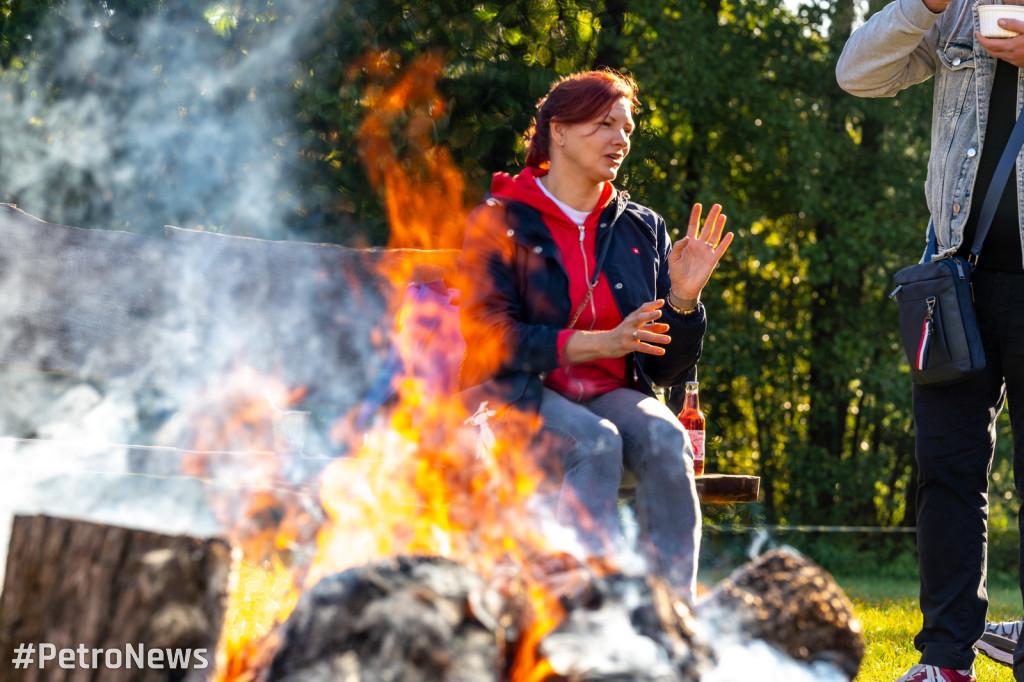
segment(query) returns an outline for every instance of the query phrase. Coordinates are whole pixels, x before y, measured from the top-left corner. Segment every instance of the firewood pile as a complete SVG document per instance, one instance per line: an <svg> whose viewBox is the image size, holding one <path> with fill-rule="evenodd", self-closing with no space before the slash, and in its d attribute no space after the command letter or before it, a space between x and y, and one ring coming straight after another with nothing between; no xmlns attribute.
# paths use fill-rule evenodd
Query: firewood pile
<svg viewBox="0 0 1024 682"><path fill-rule="evenodd" d="M563 574L551 576L552 583L562 585L561 603L566 615L559 625L541 639L534 654L550 666L549 681L628 680L634 682L693 682L714 679L723 653L715 642L724 635L731 642L768 644L799 671L807 663L824 679L854 679L864 654L864 641L851 604L831 577L809 559L787 550L774 550L738 569L692 609L663 581L654 576L597 575L578 564L562 562ZM326 578L308 592L276 635L275 654L263 679L267 682L328 682L356 680L402 680L406 682L482 682L512 679L522 640L521 624L530 620L529 606L516 591L514 579L496 586L455 562L432 557L400 557ZM733 631L712 633L708 625Z"/></svg>
<svg viewBox="0 0 1024 682"><path fill-rule="evenodd" d="M371 680L402 680L406 682L438 682L446 680L499 681L498 663L506 645L500 623L508 604L476 574L459 564L434 557L416 558L399 557L390 561L350 570L324 579L308 592L279 635L281 642L266 679L281 682L327 682L340 679Z"/></svg>
<svg viewBox="0 0 1024 682"><path fill-rule="evenodd" d="M262 639L244 679L253 682L350 682L388 680L407 682L500 682L528 679L541 681L722 682L735 678L738 665L757 673L761 662L745 663L747 652L772 650L776 671L759 679L794 681L802 679L853 680L864 656L864 640L851 604L831 576L811 561L791 551L774 550L740 567L692 606L677 596L669 585L655 576L600 572L567 556L548 557L539 567L545 588L556 597L561 615L545 629L528 633L540 620L532 592L515 570L488 580L459 562L432 556L399 556L331 574L306 591L289 617ZM0 598L0 670L11 662L20 642L52 642L59 648L124 646L122 642L150 648L189 647L213 661L225 608L229 551L225 544L48 517L18 517L12 537L5 586ZM152 671L94 669L75 680L164 680ZM41 679L39 670L17 669L3 674L11 682ZM189 681L221 679L205 668L189 670Z"/></svg>

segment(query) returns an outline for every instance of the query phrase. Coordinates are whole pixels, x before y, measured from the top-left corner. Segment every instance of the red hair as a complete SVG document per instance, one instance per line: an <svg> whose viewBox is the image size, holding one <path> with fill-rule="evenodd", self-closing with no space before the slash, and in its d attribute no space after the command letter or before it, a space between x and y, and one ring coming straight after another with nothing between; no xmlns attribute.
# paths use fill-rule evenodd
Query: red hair
<svg viewBox="0 0 1024 682"><path fill-rule="evenodd" d="M575 124L593 121L605 114L617 100L624 98L628 100L634 113L640 106L637 96L637 85L633 79L610 68L574 74L561 79L554 84L546 95L539 100L535 117L526 135L529 139L526 162L527 167L544 168L550 160L550 124L555 121L568 124Z"/></svg>

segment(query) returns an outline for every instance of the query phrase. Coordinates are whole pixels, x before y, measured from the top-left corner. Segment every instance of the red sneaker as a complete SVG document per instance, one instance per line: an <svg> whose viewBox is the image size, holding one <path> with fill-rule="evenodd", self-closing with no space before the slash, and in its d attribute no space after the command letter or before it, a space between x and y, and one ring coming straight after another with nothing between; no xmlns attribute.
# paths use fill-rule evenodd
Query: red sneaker
<svg viewBox="0 0 1024 682"><path fill-rule="evenodd" d="M941 668L930 665L918 664L913 666L901 677L895 682L978 682L970 670L966 673L951 669Z"/></svg>

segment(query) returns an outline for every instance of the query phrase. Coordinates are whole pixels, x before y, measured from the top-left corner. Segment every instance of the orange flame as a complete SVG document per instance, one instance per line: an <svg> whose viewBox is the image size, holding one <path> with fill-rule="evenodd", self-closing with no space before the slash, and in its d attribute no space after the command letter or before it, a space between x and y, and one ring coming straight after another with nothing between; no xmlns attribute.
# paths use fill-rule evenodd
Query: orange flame
<svg viewBox="0 0 1024 682"><path fill-rule="evenodd" d="M549 665L537 656L536 644L562 620L564 614L558 598L547 583L545 575L531 568L532 557L548 556L557 552L540 530L529 504L544 475L530 454L529 436L537 427L536 418L513 412L503 413L503 437L494 441L492 448L480 448L481 431L487 426L454 399L422 402L415 387L406 394L414 397L411 404L403 402L393 413L390 422L368 433L366 443L351 457L333 462L322 477L321 498L329 518L318 536L318 552L306 586L330 574L397 555L440 555L464 564L488 579L503 580L512 574L530 606L529 621L520 624L523 630L511 674L512 682L538 682L554 675Z"/></svg>
<svg viewBox="0 0 1024 682"><path fill-rule="evenodd" d="M439 393L431 378L412 374L401 379L397 407L365 433L353 434L348 424L338 424L335 437L349 444L352 455L332 461L321 474L316 498L326 517L322 524L313 524L301 493L282 485L280 469L266 470L267 487L247 499L245 519L235 519L242 557L225 627L217 679L223 682L252 679L271 653L273 625L287 619L301 593L327 575L398 555L443 556L463 563L484 577L512 583L529 605L510 674L511 682L539 682L556 676L550 665L539 655L537 644L565 617L557 593L537 558L561 554L545 535L531 506L547 476L535 457L538 418L510 410L488 410L488 405L466 405L450 395ZM380 82L368 86L365 101L370 112L360 130L360 151L371 178L385 198L392 229L390 248L433 249L459 248L466 219L463 181L447 150L432 143L431 133L445 106L435 86L444 64L436 53L419 56L399 75L393 54L373 54L356 66ZM263 405L236 405L232 424L202 445L212 450L238 441L243 433L254 449L268 448ZM288 549L311 542L307 530L317 525L312 560L293 561ZM384 272L399 292L414 274L412 267L402 265ZM403 122L406 156L400 158L392 137ZM501 347L473 349L493 360L500 357ZM263 514L280 518L277 524L252 522ZM280 405L297 398L285 390ZM491 427L499 419L502 424L499 439ZM399 348L399 352L414 353L416 348Z"/></svg>
<svg viewBox="0 0 1024 682"><path fill-rule="evenodd" d="M250 369L238 368L227 376L217 378L215 387L199 400L189 421L192 449L186 453L184 470L213 484L212 506L235 548L234 569L216 665L215 680L249 680L268 655L265 640L275 622L290 615L301 594L297 582L302 576L291 556L294 548L311 540L320 519L310 513L312 494L287 481L286 471L291 455L278 427L285 412L278 407L294 404L303 398L304 390L286 390L281 384Z"/></svg>
<svg viewBox="0 0 1024 682"><path fill-rule="evenodd" d="M432 135L438 121L445 113L445 104L435 85L445 66L438 52L429 52L415 58L393 85L373 84L368 87L365 98L368 114L359 130L359 150L372 184L383 191L391 231L390 248L442 249L459 249L466 213L463 178L447 149L434 143ZM364 69L371 63L379 75L388 76L386 65L395 66L389 54L373 54L359 65ZM393 136L400 132L404 142L405 155L400 157ZM404 130L395 130L400 123L404 123Z"/></svg>

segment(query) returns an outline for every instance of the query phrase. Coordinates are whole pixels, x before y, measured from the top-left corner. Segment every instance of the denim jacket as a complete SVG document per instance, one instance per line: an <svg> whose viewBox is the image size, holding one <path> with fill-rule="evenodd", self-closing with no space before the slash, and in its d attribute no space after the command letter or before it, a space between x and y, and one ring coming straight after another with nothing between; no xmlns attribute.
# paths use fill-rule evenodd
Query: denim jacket
<svg viewBox="0 0 1024 682"><path fill-rule="evenodd" d="M855 31L844 48L837 66L837 81L846 92L863 97L893 96L901 90L935 76L932 119L931 150L925 187L926 199L936 240L936 258L952 255L960 246L974 195L974 186L987 124L988 108L997 63L975 40L979 4L992 4L995 0L953 0L944 12L935 15L919 0L894 0ZM1018 214L1024 216L1024 156L1021 152L1017 161Z"/></svg>

